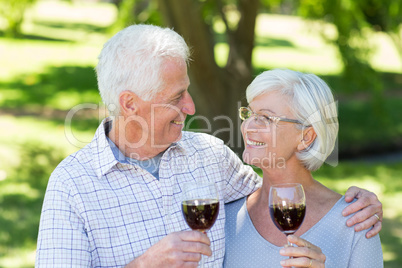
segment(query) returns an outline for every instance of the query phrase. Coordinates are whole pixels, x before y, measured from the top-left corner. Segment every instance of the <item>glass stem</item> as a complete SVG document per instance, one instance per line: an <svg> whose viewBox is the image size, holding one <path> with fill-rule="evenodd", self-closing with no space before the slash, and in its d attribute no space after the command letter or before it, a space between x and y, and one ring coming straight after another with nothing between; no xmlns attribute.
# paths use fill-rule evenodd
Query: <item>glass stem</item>
<svg viewBox="0 0 402 268"><path fill-rule="evenodd" d="M204 265L206 256L202 254L201 255L201 259L199 265L200 268L204 268ZM206 236L207 234L207 233L205 230L200 232L204 233Z"/></svg>
<svg viewBox="0 0 402 268"><path fill-rule="evenodd" d="M293 247L294 246L292 242L291 244L287 238L287 242L288 246ZM291 257L290 255L289 259L293 259L292 255ZM288 236L289 235L286 235L286 239Z"/></svg>

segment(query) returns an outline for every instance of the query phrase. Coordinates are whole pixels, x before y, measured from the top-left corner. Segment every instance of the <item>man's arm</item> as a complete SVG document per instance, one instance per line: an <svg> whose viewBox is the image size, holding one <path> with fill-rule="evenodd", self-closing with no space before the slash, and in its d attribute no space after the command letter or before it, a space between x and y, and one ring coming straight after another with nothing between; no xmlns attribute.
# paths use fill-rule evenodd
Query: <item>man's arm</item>
<svg viewBox="0 0 402 268"><path fill-rule="evenodd" d="M371 230L367 232L366 237L370 238L374 236L379 233L382 227L382 217L383 219L382 203L380 202L375 194L364 189L359 188L355 186L351 186L347 191L345 195L345 202L352 202L356 197L357 201L348 206L343 210L342 215L347 216L351 214L357 213L347 221L347 226L351 227L353 224L356 232L368 229L374 226Z"/></svg>
<svg viewBox="0 0 402 268"><path fill-rule="evenodd" d="M257 175L253 170L251 166L245 165L237 155L228 147L226 145L222 145L222 147L218 150L219 154L218 159L220 160L219 167L221 174L221 178L225 179L225 194L223 197L225 203L227 203L239 199L252 193L262 186L262 178Z"/></svg>
<svg viewBox="0 0 402 268"><path fill-rule="evenodd" d="M62 180L57 178L62 175L55 172L50 178L44 201L41 218L38 238L36 260L35 267L60 267L64 266L73 267L92 267L92 257L89 242L83 221L78 215L75 210L75 203L68 185ZM202 254L204 255L211 256L210 241L207 235L196 231L184 231L173 233L166 236L147 250L144 254L134 259L127 267L197 267Z"/></svg>
<svg viewBox="0 0 402 268"><path fill-rule="evenodd" d="M91 263L91 255L89 245L89 241L82 220L75 212L71 201L72 197L68 188L64 183L56 179L57 175L52 175L49 181L45 196L42 210L38 237L35 267L59 267L63 266L80 267L90 267Z"/></svg>
<svg viewBox="0 0 402 268"><path fill-rule="evenodd" d="M171 233L152 246L143 254L128 264L125 268L135 268L158 267L170 267L174 268L185 267L192 267L196 268L201 258L201 254L211 256L212 252L210 248L210 241L206 234L196 231L183 231L181 232Z"/></svg>

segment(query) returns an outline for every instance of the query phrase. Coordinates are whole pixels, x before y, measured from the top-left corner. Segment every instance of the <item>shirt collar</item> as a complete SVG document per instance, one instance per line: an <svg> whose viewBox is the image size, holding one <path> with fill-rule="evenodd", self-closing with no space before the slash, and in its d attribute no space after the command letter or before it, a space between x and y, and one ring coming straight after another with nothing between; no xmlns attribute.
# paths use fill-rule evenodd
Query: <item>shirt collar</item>
<svg viewBox="0 0 402 268"><path fill-rule="evenodd" d="M94 161L94 168L96 173L99 179L104 175L114 166L119 163L127 164L127 161L119 149L117 155L113 151L107 138L106 134L111 126L112 119L109 117L103 120L96 131L95 135L90 145ZM185 153L186 151L183 145L183 138L176 142L172 143L165 153L172 150L179 150ZM183 132L183 137L186 134ZM118 158L115 157L118 156Z"/></svg>
<svg viewBox="0 0 402 268"><path fill-rule="evenodd" d="M182 153L186 153L186 152L183 141L181 140L183 140L183 136L182 137L179 141L172 143L169 147L165 152L165 153L172 150L178 150L184 152ZM184 136L184 132L182 132L182 136L183 134Z"/></svg>
<svg viewBox="0 0 402 268"><path fill-rule="evenodd" d="M94 163L93 163L95 171L99 179L104 175L114 166L119 162L115 157L110 146L105 133L105 128L109 127L110 121L111 123L111 118L107 118L102 121L100 125L96 131L95 135L90 145L93 157Z"/></svg>

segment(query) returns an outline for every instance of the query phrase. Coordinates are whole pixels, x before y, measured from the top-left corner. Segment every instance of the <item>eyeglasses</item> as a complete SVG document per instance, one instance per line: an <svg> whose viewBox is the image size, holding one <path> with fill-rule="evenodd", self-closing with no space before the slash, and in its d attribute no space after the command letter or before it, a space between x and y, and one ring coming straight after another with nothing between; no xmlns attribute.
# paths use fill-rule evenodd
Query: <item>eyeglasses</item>
<svg viewBox="0 0 402 268"><path fill-rule="evenodd" d="M239 110L239 116L243 121L247 120L251 117L254 116L254 122L258 125L263 126L267 126L271 124L272 122L277 123L280 121L298 124L304 125L299 121L294 119L290 119L273 116L269 116L258 114L254 112L248 107L240 107Z"/></svg>

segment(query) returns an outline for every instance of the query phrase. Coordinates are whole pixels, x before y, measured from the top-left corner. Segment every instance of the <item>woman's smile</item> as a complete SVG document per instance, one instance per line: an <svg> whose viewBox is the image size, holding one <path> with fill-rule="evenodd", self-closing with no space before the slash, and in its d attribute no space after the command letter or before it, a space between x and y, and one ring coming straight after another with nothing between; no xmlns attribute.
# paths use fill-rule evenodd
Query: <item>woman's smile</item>
<svg viewBox="0 0 402 268"><path fill-rule="evenodd" d="M254 147L266 147L266 143L259 141L254 140L250 139L246 134L246 144Z"/></svg>

